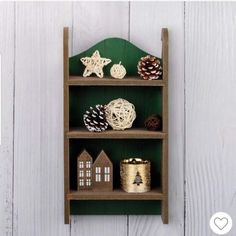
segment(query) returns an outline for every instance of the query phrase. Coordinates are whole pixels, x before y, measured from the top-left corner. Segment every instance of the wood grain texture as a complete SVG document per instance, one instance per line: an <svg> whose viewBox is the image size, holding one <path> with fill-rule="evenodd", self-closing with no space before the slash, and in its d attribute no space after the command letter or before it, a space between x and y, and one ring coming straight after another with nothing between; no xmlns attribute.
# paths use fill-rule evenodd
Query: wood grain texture
<svg viewBox="0 0 236 236"><path fill-rule="evenodd" d="M122 199L129 200L161 200L165 198L166 197L163 193L162 195L161 189L153 189L152 191L143 193L127 193L122 190L118 189L113 190L115 191L105 191L107 192L101 191L95 191L97 192L91 191L74 191L70 192L67 196L68 199L73 200L124 200Z"/></svg>
<svg viewBox="0 0 236 236"><path fill-rule="evenodd" d="M2 130L1 134L2 141L0 147L0 157L1 161L0 166L0 235L12 235L12 213L13 209L12 200L13 193L12 189L13 183L12 179L13 175L13 117L14 95L14 3L0 2L0 35L1 73L1 84L2 100L0 105L1 109Z"/></svg>
<svg viewBox="0 0 236 236"><path fill-rule="evenodd" d="M105 216L101 215L97 216L85 216L79 215L81 216L76 216L72 217L71 222L71 235L84 235L89 236L93 235L102 236L118 235L125 236L127 235L127 225L125 219L124 221L125 216L117 216L113 215L109 216Z"/></svg>
<svg viewBox="0 0 236 236"><path fill-rule="evenodd" d="M66 137L66 134L69 130L69 88L67 85L67 83L69 79L69 27L64 27L63 30L63 72L64 76L63 91L64 97L63 95L64 105L64 210L65 214L64 218L65 224L69 224L70 220L70 201L68 201L66 197L67 193L69 193L70 189L69 178L69 141Z"/></svg>
<svg viewBox="0 0 236 236"><path fill-rule="evenodd" d="M69 85L74 86L120 86L164 86L167 84L162 80L145 80L139 78L141 77L126 77L123 79L113 79L108 77L106 78L102 78L92 77L86 78L78 76L70 76L70 80L68 82Z"/></svg>
<svg viewBox="0 0 236 236"><path fill-rule="evenodd" d="M106 38L114 37L118 37L128 39L129 21L129 6L128 2L73 2L73 42L72 51L73 55L88 49L96 43Z"/></svg>
<svg viewBox="0 0 236 236"><path fill-rule="evenodd" d="M69 226L64 224L64 213L63 172L63 62L63 26L67 25L71 26L71 3L16 3L16 65L15 104L15 157L14 190L15 194L14 199L14 235L35 236L69 235Z"/></svg>
<svg viewBox="0 0 236 236"><path fill-rule="evenodd" d="M236 57L236 13L236 3L186 3L186 103L186 205L186 235L196 236L203 235L211 236L216 235L209 229L209 219L216 212L221 211L228 212L235 221L236 218L235 181L236 173L236 161L235 157L236 149L236 141L235 137L236 129L236 85L235 81L236 75L235 65ZM231 231L228 235L236 235L236 227L233 227Z"/></svg>
<svg viewBox="0 0 236 236"><path fill-rule="evenodd" d="M105 38L117 36L128 40L129 16L129 6L128 2L73 2L73 29L72 33L73 37L72 54L77 54L87 49ZM71 236L78 235L108 235L127 236L127 216L112 216L114 217L106 216L95 217L83 216L72 218L71 229Z"/></svg>
<svg viewBox="0 0 236 236"><path fill-rule="evenodd" d="M130 38L131 42L146 51L157 56L161 56L161 28L168 28L169 32L169 102L169 176L169 224L164 226L159 216L129 216L129 236L148 235L164 235L183 236L184 208L183 164L184 150L184 27L184 4L180 2L179 3L157 2L144 3L138 2L131 2L130 17Z"/></svg>
<svg viewBox="0 0 236 236"><path fill-rule="evenodd" d="M167 133L168 135L168 125L169 127L168 119L169 121L168 114L168 83L168 41L169 43L168 34L168 29L164 28L162 30L162 37L161 35L162 41L162 50L163 72L163 80L167 83L165 84L167 85L162 88L162 98L163 96L162 105L162 112L163 128L163 132ZM169 220L169 216L168 211L169 213L168 204L168 179L169 174L168 167L168 136L167 136L163 139L162 156L162 185L163 193L164 193L166 197L162 202L162 217L163 223L167 224Z"/></svg>
<svg viewBox="0 0 236 236"><path fill-rule="evenodd" d="M163 132L153 131L149 131L143 128L135 128L119 131L121 130L107 130L103 132L91 132L84 128L80 128L76 129L72 129L67 133L67 137L70 138L87 139L91 138L98 139L144 139L162 139L168 136L167 135L167 134Z"/></svg>

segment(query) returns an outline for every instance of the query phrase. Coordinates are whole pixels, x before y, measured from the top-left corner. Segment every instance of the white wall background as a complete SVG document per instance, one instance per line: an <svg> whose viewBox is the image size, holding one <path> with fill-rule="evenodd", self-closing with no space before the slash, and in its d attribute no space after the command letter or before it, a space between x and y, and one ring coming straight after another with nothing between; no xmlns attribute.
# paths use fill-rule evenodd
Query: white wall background
<svg viewBox="0 0 236 236"><path fill-rule="evenodd" d="M2 57L2 142L0 150L0 236L111 236L213 236L208 226L209 219L214 212L221 211L229 212L236 223L236 157L236 3L130 2L58 2L46 3L0 2L0 53ZM161 52L160 32L162 27L168 27L170 36L169 73L170 88L169 123L170 141L169 145L170 181L170 225L163 225L160 216L84 216L72 217L71 225L64 225L63 181L63 81L62 34L64 26L70 26L71 46L71 54L78 53L104 38L116 36L128 39L138 46L158 56ZM236 235L236 226L228 235Z"/></svg>

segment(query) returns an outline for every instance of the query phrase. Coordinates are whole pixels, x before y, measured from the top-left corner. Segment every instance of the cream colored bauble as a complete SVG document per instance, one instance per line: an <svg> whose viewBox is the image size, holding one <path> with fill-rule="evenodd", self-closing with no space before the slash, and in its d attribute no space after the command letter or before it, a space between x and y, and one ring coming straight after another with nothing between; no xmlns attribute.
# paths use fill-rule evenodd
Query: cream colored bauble
<svg viewBox="0 0 236 236"><path fill-rule="evenodd" d="M120 61L119 64L115 64L111 67L110 72L110 73L113 78L122 79L123 79L126 74L126 70L124 66L120 64L122 63Z"/></svg>
<svg viewBox="0 0 236 236"><path fill-rule="evenodd" d="M105 111L106 119L109 125L115 130L124 130L128 128L131 128L134 120L135 120L136 117L135 106L131 103L124 99L120 98L112 101L108 104L105 107Z"/></svg>

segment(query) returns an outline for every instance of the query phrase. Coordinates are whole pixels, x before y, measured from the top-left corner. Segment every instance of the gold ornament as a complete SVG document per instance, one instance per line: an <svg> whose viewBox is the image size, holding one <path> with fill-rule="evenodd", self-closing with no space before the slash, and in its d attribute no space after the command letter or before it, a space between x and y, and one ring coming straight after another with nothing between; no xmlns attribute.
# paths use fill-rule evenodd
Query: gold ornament
<svg viewBox="0 0 236 236"><path fill-rule="evenodd" d="M91 57L85 57L80 59L81 61L86 67L83 74L83 77L87 77L91 75L93 73L95 73L99 78L103 78L104 74L103 71L103 67L111 62L111 60L106 58L101 58L98 50L96 50Z"/></svg>
<svg viewBox="0 0 236 236"><path fill-rule="evenodd" d="M120 168L121 186L123 190L129 193L139 193L146 192L150 191L151 177L151 165L150 161L141 159L142 158L128 158L130 159L125 159L120 162Z"/></svg>
<svg viewBox="0 0 236 236"><path fill-rule="evenodd" d="M120 61L119 64L115 64L111 67L110 72L111 76L114 78L119 79L123 79L126 74L126 70L124 66L120 64L122 63Z"/></svg>

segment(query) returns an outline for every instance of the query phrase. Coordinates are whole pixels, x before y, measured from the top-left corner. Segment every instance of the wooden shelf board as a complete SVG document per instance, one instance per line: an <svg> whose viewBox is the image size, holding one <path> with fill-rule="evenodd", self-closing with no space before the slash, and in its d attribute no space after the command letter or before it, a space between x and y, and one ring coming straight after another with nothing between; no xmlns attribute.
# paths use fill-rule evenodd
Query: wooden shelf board
<svg viewBox="0 0 236 236"><path fill-rule="evenodd" d="M109 130L102 132L91 132L87 130L84 128L74 128L67 132L67 138L87 139L92 139L90 138L97 139L163 139L168 136L167 135L166 133L155 131L149 131L143 128L135 128L129 129L122 131L113 130Z"/></svg>
<svg viewBox="0 0 236 236"><path fill-rule="evenodd" d="M67 194L67 199L70 200L161 200L165 199L165 197L161 191L161 189L154 189L148 192L144 193L128 193L120 189L117 189L111 192L89 191L71 191L71 192Z"/></svg>
<svg viewBox="0 0 236 236"><path fill-rule="evenodd" d="M106 77L108 78L103 78L91 77L85 78L81 76L70 76L68 81L67 84L71 86L165 86L166 83L162 80L144 80L138 77L126 77L123 79L117 79Z"/></svg>

